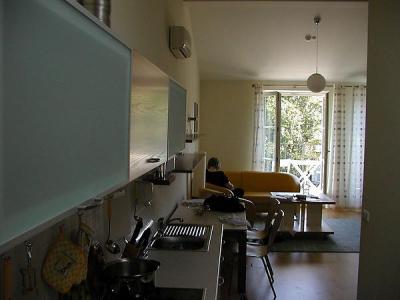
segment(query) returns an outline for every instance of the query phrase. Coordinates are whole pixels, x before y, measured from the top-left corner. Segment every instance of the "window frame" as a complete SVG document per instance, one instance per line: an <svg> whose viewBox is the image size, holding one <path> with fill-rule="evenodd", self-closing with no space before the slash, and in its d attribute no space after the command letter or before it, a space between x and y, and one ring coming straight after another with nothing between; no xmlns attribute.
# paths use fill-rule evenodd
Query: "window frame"
<svg viewBox="0 0 400 300"><path fill-rule="evenodd" d="M315 96L324 96L323 105L323 120L322 127L323 134L322 141L322 151L323 155L321 172L323 173L321 177L322 181L322 192L326 194L327 186L327 181L329 160L330 136L331 132L330 128L331 118L330 112L332 111L330 97L333 91L331 87L328 87L323 91L319 93L313 93L307 90L306 86L294 86L290 87L278 86L274 87L268 86L264 86L263 91L263 97L270 95L274 95L276 98L276 112L275 119L276 117L275 127L275 151L274 156L275 163L272 172L279 172L280 168L281 127L281 106L282 96L298 95ZM263 129L266 131L267 127L264 123ZM263 160L265 165L266 157L264 154Z"/></svg>

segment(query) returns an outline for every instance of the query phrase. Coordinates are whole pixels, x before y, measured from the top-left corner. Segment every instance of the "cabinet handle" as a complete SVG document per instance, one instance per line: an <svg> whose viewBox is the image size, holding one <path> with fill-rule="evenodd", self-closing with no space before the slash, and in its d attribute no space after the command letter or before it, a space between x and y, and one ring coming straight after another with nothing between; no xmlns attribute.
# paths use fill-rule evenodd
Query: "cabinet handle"
<svg viewBox="0 0 400 300"><path fill-rule="evenodd" d="M146 162L151 163L155 163L160 161L160 158L150 158L146 160Z"/></svg>

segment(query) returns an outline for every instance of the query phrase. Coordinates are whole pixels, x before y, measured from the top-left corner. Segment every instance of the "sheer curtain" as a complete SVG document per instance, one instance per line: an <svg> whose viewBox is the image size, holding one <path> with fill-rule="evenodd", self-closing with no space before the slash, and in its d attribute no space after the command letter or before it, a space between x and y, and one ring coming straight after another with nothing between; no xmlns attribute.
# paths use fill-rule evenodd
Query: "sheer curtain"
<svg viewBox="0 0 400 300"><path fill-rule="evenodd" d="M262 88L262 84L254 84L254 106L255 110L254 121L254 134L252 168L255 171L264 171L264 161L263 159L265 155L265 131L264 127L265 121L265 108Z"/></svg>
<svg viewBox="0 0 400 300"><path fill-rule="evenodd" d="M362 203L363 187L364 156L365 134L366 102L366 89L364 86L358 87L346 87L340 86L335 89L334 96L330 157L330 164L327 191L330 196L337 201L337 207L356 208L360 208Z"/></svg>

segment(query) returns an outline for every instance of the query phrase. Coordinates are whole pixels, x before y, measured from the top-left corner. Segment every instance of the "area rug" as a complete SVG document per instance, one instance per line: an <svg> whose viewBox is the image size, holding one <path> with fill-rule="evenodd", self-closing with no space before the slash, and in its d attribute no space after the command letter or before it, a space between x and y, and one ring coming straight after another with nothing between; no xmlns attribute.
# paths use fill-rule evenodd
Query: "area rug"
<svg viewBox="0 0 400 300"><path fill-rule="evenodd" d="M273 252L325 252L348 253L355 253L359 252L360 244L360 218L328 218L323 220L331 227L334 232L334 234L324 237L300 235L293 236L278 236L271 250Z"/></svg>

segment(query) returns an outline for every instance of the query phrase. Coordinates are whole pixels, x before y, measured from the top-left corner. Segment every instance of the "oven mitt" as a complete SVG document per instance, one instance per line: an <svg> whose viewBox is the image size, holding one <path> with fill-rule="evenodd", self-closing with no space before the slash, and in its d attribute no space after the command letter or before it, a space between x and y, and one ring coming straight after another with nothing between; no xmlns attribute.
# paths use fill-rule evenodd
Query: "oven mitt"
<svg viewBox="0 0 400 300"><path fill-rule="evenodd" d="M60 232L56 242L50 247L44 262L42 269L42 277L45 282L59 293L64 294L70 290L72 286L80 283L86 270L84 255L82 248L75 244L65 237L64 233Z"/></svg>

